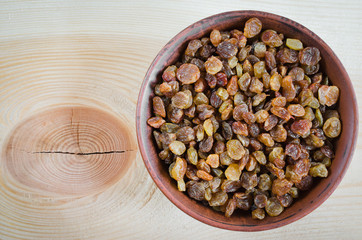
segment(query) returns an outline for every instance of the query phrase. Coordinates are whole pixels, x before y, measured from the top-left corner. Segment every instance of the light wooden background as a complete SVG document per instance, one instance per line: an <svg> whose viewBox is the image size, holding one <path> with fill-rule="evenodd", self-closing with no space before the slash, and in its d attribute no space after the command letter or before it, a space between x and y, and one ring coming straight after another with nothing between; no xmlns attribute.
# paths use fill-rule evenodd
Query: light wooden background
<svg viewBox="0 0 362 240"><path fill-rule="evenodd" d="M339 187L325 203L311 214L296 222L275 230L253 233L234 232L214 228L199 222L180 211L158 190L146 171L137 148L135 133L135 107L139 88L149 64L170 38L192 23L205 17L224 11L249 9L267 11L288 17L304 25L323 38L336 53L346 68L353 82L362 114L362 72L361 67L362 45L362 1L327 1L317 0L289 1L227 1L184 1L180 0L164 1L130 0L96 1L20 1L0 1L0 145L2 153L0 173L0 239L266 239L362 239L362 143L359 139L352 163ZM131 140L125 145L135 153L129 155L127 170L121 177L113 179L110 184L94 179L96 185L89 194L64 193L60 190L44 191L29 183L20 183L9 176L4 167L4 143L16 124L42 110L58 106L78 106L82 105L102 109L113 115L128 126ZM47 183L52 184L52 179L41 179ZM23 138L31 137L32 133Z"/></svg>

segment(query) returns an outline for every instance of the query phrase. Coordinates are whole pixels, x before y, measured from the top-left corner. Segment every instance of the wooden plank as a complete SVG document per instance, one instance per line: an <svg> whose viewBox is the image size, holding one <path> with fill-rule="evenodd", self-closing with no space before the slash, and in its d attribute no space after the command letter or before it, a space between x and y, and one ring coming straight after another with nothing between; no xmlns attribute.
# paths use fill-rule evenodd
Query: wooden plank
<svg viewBox="0 0 362 240"><path fill-rule="evenodd" d="M214 228L199 222L180 211L159 191L147 173L137 149L135 134L135 108L139 87L149 65L158 52L170 38L195 21L219 12L243 9L254 9L272 12L292 19L311 29L329 44L339 57L352 79L359 104L362 99L362 76L359 64L362 48L360 41L362 37L362 2L357 0L346 3L342 1L266 1L140 1L1 1L0 6L0 142L2 154L0 165L0 239L202 239L238 239L242 238L263 239L267 238L296 239L359 239L362 233L362 181L360 172L362 168L362 142L358 142L353 162L341 184L329 199L313 213L290 225L270 231L254 233L239 233ZM128 157L127 170L118 178L106 183L96 176L105 173L94 171L92 194L84 194L83 183L78 181L69 192L53 188L41 188L29 183L39 180L51 185L54 181L38 178L37 166L42 172L55 169L43 169L33 161L33 172L25 174L29 169L23 169L24 176L32 177L29 181L21 182L8 173L8 159L15 155L6 148L11 132L24 126L25 120L44 111L58 107L71 108L88 106L100 109L122 121L129 130L129 138L126 145L119 145L135 152ZM91 156L69 155L64 159L53 164L58 167L59 182L69 169L67 164L76 162L81 167L86 165L91 169L98 169ZM100 140L81 147L85 152L107 152L106 146ZM69 145L67 141L57 149L40 148L40 151L58 150L76 142L77 131L69 133ZM56 133L49 131L42 140L46 142L57 137ZM43 160L56 161L57 157L43 156ZM29 141L30 150L34 150L38 144ZM86 118L76 118L73 124L81 120L87 122ZM126 141L115 137L111 138L116 141ZM79 171L73 176L83 177Z"/></svg>

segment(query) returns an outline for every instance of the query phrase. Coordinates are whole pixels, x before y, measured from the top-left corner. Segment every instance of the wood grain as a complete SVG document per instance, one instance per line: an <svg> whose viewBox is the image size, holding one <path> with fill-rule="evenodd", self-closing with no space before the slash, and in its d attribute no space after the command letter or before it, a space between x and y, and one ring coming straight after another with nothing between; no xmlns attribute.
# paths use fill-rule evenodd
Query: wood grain
<svg viewBox="0 0 362 240"><path fill-rule="evenodd" d="M240 233L217 229L201 223L183 213L169 202L155 186L148 174L138 153L135 138L135 105L140 84L149 65L157 53L168 40L185 27L200 19L219 12L240 9L254 9L267 11L288 17L308 27L326 41L336 53L346 68L354 85L360 108L362 101L362 76L358 62L362 51L360 43L362 37L361 20L362 5L360 1L304 1L300 2L268 1L142 1L4 1L0 3L0 134L1 155L0 166L0 239L206 239L275 238L290 239L359 239L362 234L362 181L361 177L362 163L358 160L362 155L362 146L359 139L353 162L341 184L328 200L314 212L293 224L271 231L255 233ZM117 148L105 149L100 141L90 144L84 153L126 150L134 150L122 160L126 169L116 176L119 170L104 164L113 153L86 156L70 154L61 157L56 154L41 153L44 163L29 169L33 155L23 157L29 161L17 162L24 170L9 171L9 166L19 160L17 152L7 151L13 135L26 127L21 137L30 141L23 150L36 152L55 151L80 153L70 146L78 141L71 140L77 135L70 127L69 144L62 148L44 148L48 142L47 136L56 139L51 130L43 132L48 127L39 127L37 132L29 133L26 120L33 119L32 126L49 117L50 111L65 111L69 113L70 109L84 109L99 113L93 118L83 120L92 122L90 129L98 129L100 112L104 113L104 117L118 122L127 129L127 142L115 131L104 130L106 136L118 143ZM62 176L67 173L69 161L80 164L78 185L66 187L61 179L49 179L45 173ZM92 169L93 173L101 173L108 168L108 181L84 174L83 169ZM48 187L34 187L34 181L49 183ZM48 172L39 167L46 166L61 166ZM70 119L62 121L56 118L66 130ZM86 144L86 130L79 141ZM37 148L36 140L44 142ZM112 167L122 166L120 162ZM82 185L85 177L87 185ZM14 143L20 142L13 137Z"/></svg>

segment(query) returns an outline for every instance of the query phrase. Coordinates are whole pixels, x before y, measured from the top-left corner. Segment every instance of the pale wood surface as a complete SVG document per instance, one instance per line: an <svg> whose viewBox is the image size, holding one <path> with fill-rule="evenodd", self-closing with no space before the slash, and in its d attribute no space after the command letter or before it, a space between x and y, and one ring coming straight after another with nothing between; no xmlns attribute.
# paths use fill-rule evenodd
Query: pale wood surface
<svg viewBox="0 0 362 240"><path fill-rule="evenodd" d="M139 87L149 65L158 52L170 38L192 23L210 15L229 10L250 9L267 11L288 17L306 26L325 40L336 53L346 68L353 82L360 107L362 106L362 77L360 64L362 52L362 2L358 0L352 1L280 1L135 1L0 1L0 143L1 147L0 176L0 239L266 239L362 239L362 161L362 144L359 138L353 161L343 181L330 198L314 212L300 220L287 226L266 232L250 233L234 232L214 228L199 222L180 211L158 190L146 171L137 148L135 136L135 108ZM132 152L127 155L128 162L124 166L126 170L117 177L109 166L98 165L90 158L70 154L69 162L57 162L57 157L49 158L53 163L43 162L49 169L37 169L37 164L28 171L29 162L19 162L24 169L16 170L17 176L9 174L9 162L17 156L12 151L8 157L5 152L9 135L16 125L38 112L56 107L67 107L73 109L78 106L86 106L106 111L105 118L111 121L115 117L128 128L126 142L116 146ZM67 172L61 169L52 169L52 164L66 167L73 161L80 164L80 170L74 173L80 177L68 190L62 181ZM44 148L48 135L39 129L36 133L27 133L17 138L38 139L44 135L42 146L31 142L24 146L26 151L49 150ZM82 167L89 167L95 173L94 178L83 182ZM106 151L101 139L95 143L89 143L94 153L99 146L102 151ZM47 170L46 174L59 174L59 178L52 180L41 172ZM88 193L83 189L92 179L94 184ZM104 182L98 173L110 178ZM111 174L105 173L100 168L108 169ZM69 133L70 139L79 134ZM74 191L78 187L83 187L80 192ZM102 120L93 117L94 122ZM56 134L49 133L54 139ZM26 175L28 180L21 181ZM35 181L42 181L40 186ZM79 144L81 140L73 140ZM35 157L28 157L29 161ZM83 162L89 160L88 165Z"/></svg>

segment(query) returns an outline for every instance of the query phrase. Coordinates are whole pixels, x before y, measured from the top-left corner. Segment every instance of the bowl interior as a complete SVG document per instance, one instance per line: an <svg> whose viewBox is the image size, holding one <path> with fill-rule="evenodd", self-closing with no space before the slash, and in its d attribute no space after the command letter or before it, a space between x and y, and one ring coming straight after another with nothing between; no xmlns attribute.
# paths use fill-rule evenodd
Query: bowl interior
<svg viewBox="0 0 362 240"><path fill-rule="evenodd" d="M301 25L289 19L269 13L254 11L235 11L220 14L209 17L193 24L174 37L159 53L151 65L145 77L140 93L137 108L137 134L141 153L148 171L159 188L172 202L182 210L193 217L205 223L218 227L232 230L251 231L264 230L282 226L292 222L310 213L329 197L341 180L350 162L355 145L358 129L358 118L355 94L350 80L344 68L332 50L315 34ZM338 107L342 122L342 133L336 143L336 156L329 170L329 178L321 179L315 187L296 201L280 215L276 217L266 217L263 221L251 219L250 214L242 213L234 214L229 218L190 198L185 194L178 191L176 184L169 176L166 166L158 158L152 135L152 130L146 123L147 119L151 116L152 104L151 100L154 95L152 91L156 83L160 81L162 72L167 66L176 62L184 51L189 40L201 37L210 33L212 29L226 30L234 28L240 29L248 18L257 17L263 22L263 29L273 29L283 34L287 37L297 38L302 40L304 46L313 46L319 48L322 57L321 70L328 75L330 81L340 89L340 98Z"/></svg>

